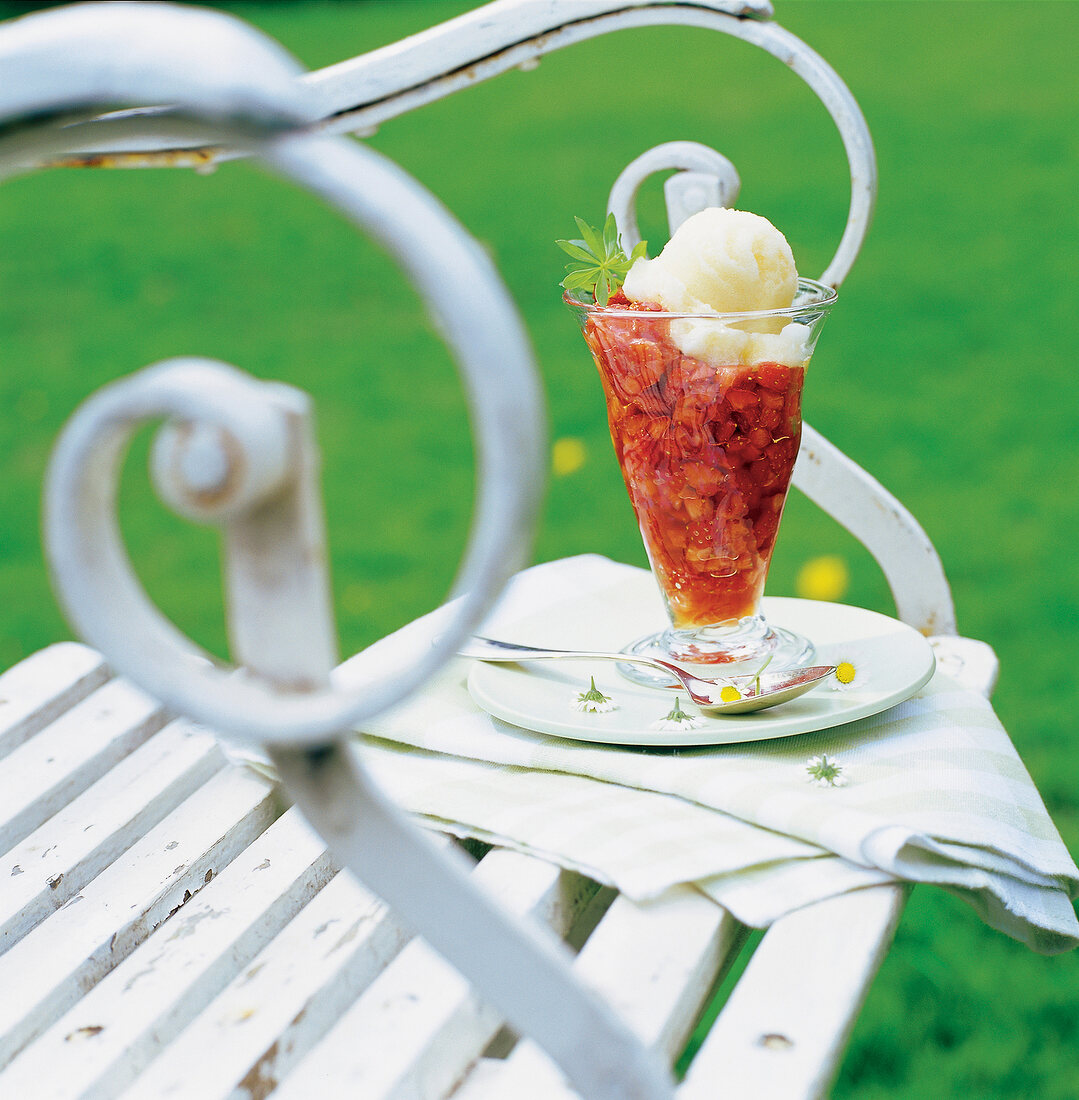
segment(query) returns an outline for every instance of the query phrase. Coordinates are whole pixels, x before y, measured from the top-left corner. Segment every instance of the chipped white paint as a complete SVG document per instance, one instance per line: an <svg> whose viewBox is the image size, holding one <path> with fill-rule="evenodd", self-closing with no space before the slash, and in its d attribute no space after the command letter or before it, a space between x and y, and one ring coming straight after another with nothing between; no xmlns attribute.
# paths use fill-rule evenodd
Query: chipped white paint
<svg viewBox="0 0 1079 1100"><path fill-rule="evenodd" d="M0 675L0 759L108 679L110 674L100 653L78 643L65 642L55 644L31 656Z"/></svg>
<svg viewBox="0 0 1079 1100"><path fill-rule="evenodd" d="M88 1100L115 1095L131 1083L201 1013L216 994L246 966L316 894L333 875L333 867L320 839L293 809L273 824L196 894L18 1056L0 1079L0 1095L25 1096L46 1095L55 1100ZM179 846L174 839L165 844L165 851L176 851ZM209 1056L203 1049L196 1060L203 1061ZM219 1049L212 1041L207 1050Z"/></svg>
<svg viewBox="0 0 1079 1100"><path fill-rule="evenodd" d="M316 754L272 749L271 756L290 790L337 855L422 934L431 945L469 979L487 1002L497 1007L516 1032L529 1035L553 1057L585 1096L599 1100L649 1100L672 1096L667 1074L612 1010L573 979L563 946L536 925L517 921L489 895L469 883L460 860L441 859L418 830L405 828L398 812L369 780L352 745L338 744ZM438 897L437 913L431 909L431 897Z"/></svg>
<svg viewBox="0 0 1079 1100"><path fill-rule="evenodd" d="M907 891L900 886L884 885L863 889L795 911L769 929L691 1065L678 1100L713 1100L719 1082L731 1097L783 1097L792 1100L817 1100L826 1094L860 1006L894 933Z"/></svg>
<svg viewBox="0 0 1079 1100"><path fill-rule="evenodd" d="M367 106L390 101L386 114L366 114L361 124L369 126L512 68L530 67L570 30L583 39L616 29L634 15L653 15L659 21L677 22L685 14L677 8L688 7L705 18L734 21L741 15L767 19L773 12L769 3L708 0L671 0L510 0L499 0L385 47L305 76L317 118L330 119L335 126L350 125ZM400 102L408 94L407 105Z"/></svg>
<svg viewBox="0 0 1079 1100"><path fill-rule="evenodd" d="M663 1053L667 1061L673 1063L685 1045L720 968L742 945L742 927L728 914L695 890L676 890L656 904L637 905L619 896L579 953L574 972L612 1004L646 1045ZM455 1100L573 1100L578 1096L551 1062L533 1043L520 1042L505 1061L492 1061L455 1093Z"/></svg>
<svg viewBox="0 0 1079 1100"><path fill-rule="evenodd" d="M77 794L103 775L110 766L165 724L167 717L158 702L122 679L109 681L74 706L57 721L8 755L0 772L0 848L8 848L32 832Z"/></svg>
<svg viewBox="0 0 1079 1100"><path fill-rule="evenodd" d="M4 1065L55 1018L138 944L145 935L209 881L217 867L227 862L269 823L275 812L269 784L249 773L230 771L216 775L181 807L150 831L62 907L40 923L0 958L0 986L6 993L0 1000L0 1066ZM174 838L180 841L174 850L166 847Z"/></svg>
<svg viewBox="0 0 1079 1100"><path fill-rule="evenodd" d="M426 943L414 940L363 994L281 1086L280 1100L299 1100L316 1094L364 1096L365 1100L377 1100L420 1095L444 1095L485 1049L503 1020L491 1006L482 1002L459 973L437 956ZM473 874L478 885L498 897L499 902L516 915L549 923L559 935L566 935L595 891L573 875L546 863L508 852L493 852L481 861Z"/></svg>
<svg viewBox="0 0 1079 1100"><path fill-rule="evenodd" d="M181 720L173 723L119 760L98 781L65 805L20 843L12 847L0 865L0 955L45 916L65 903L223 765L225 760L213 735Z"/></svg>
<svg viewBox="0 0 1079 1100"><path fill-rule="evenodd" d="M79 972L87 991L77 1002L51 998L40 1016L40 1034L0 1074L0 1096L47 1094L61 1100L101 1100L131 1086L132 1096L147 1095L135 1082L159 1058L158 1082L181 1081L185 1065L199 1064L198 1075L228 1095L229 1082L287 1080L297 1060L314 1050L405 940L398 923L347 876L321 887L332 872L321 843L292 811L253 839L244 799L191 845L184 844L218 802L231 768L186 794L175 810L162 818L168 740L186 727L177 721L136 749L25 842L46 845L37 855L50 873L99 857L86 848L102 815L78 812L97 804L104 814L111 793L127 803L116 810L115 843L127 848L114 856L112 868L84 885L61 911L37 910L27 920L36 927L31 966L45 984L58 984L51 957L61 953L61 975L120 925L99 929L68 955L67 938L82 935L80 915L116 902L115 914L150 913L171 870L208 846L216 832L242 831L240 840L215 850L215 876L185 903L183 892L204 882L207 863L196 858L186 886L177 881L163 911L180 907L163 925L137 919L111 952ZM644 1041L673 1051L737 930L710 902L638 908L620 897L593 930L576 964L579 973L617 1007ZM464 1071L477 1043L458 1043L461 1026L476 1036L477 1020L489 1029L493 1019L458 982L451 1011L434 1012L425 1030L403 1023L393 1051L401 1080L414 1080L409 1053L442 1081ZM459 1092L460 1100L536 1094L525 1091L535 1081L544 1100L573 1095L536 1048L524 1043L506 1062L481 1063ZM861 948L852 928L869 943L885 943L891 918L872 920L855 896L830 901L818 950L828 942L867 978L876 955ZM735 999L721 1018L739 1039L726 1042L721 1080L760 1060L759 1038ZM515 856L481 862L491 888L559 877L555 869ZM802 934L775 935L782 922L765 939L774 962L796 988L808 974ZM825 998L840 1041L801 1076L827 1074L858 1008L847 987ZM57 690L64 690L64 653L50 650L33 658L47 683L47 660L55 660ZM386 977L386 985L426 998L425 967L410 982ZM143 841L137 822L151 818L162 823ZM705 1061L696 1070L705 1094L711 1086ZM770 1000L766 977L750 1005ZM157 874L137 872L142 860L157 860ZM579 913L580 894L557 900ZM560 930L573 923L566 910L553 919ZM976 642L965 667L974 668L982 651ZM2 880L17 890L28 871ZM261 799L261 781L244 777ZM778 1052L783 1041L771 1038L767 1051ZM173 770L183 773L181 747ZM206 736L195 731L183 748ZM433 958L418 944L412 954ZM447 985L431 981L432 995ZM23 1009L35 998L24 990Z"/></svg>
<svg viewBox="0 0 1079 1100"><path fill-rule="evenodd" d="M245 1100L265 1094L344 1012L407 941L410 935L378 899L343 871L324 887L260 953L251 958L191 1024L125 1094L131 1100L148 1095L160 1100L198 1096L202 1100L234 1096Z"/></svg>

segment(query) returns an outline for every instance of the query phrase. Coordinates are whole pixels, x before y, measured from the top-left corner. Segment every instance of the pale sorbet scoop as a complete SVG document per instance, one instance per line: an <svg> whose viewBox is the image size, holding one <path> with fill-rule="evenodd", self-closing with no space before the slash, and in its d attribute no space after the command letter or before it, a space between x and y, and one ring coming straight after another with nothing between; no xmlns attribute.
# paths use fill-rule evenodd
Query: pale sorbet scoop
<svg viewBox="0 0 1079 1100"><path fill-rule="evenodd" d="M749 212L713 207L693 215L683 223L655 259L638 259L625 278L622 290L631 301L661 306L666 312L704 314L782 309L791 306L797 290L797 272L791 248L783 235L767 219ZM672 323L671 337L683 353L719 365L771 361L800 366L808 356L808 328L779 319L740 321L736 327L716 322L689 320Z"/></svg>

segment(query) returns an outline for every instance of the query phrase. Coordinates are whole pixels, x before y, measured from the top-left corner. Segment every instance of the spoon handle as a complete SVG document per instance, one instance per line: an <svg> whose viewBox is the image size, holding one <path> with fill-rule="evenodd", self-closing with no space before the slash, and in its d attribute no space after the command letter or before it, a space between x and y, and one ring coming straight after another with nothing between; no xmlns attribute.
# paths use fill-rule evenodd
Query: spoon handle
<svg viewBox="0 0 1079 1100"><path fill-rule="evenodd" d="M557 659L593 659L642 664L671 673L671 669L662 662L641 656L597 651L540 648L500 641L479 636L474 636L458 650L459 655L481 660L510 662L522 660Z"/></svg>
<svg viewBox="0 0 1079 1100"><path fill-rule="evenodd" d="M639 660L634 657L616 653L540 648L501 641L473 635L459 650L459 655L472 658L493 661L506 661L548 659L577 659ZM643 663L651 665L652 661L644 658Z"/></svg>

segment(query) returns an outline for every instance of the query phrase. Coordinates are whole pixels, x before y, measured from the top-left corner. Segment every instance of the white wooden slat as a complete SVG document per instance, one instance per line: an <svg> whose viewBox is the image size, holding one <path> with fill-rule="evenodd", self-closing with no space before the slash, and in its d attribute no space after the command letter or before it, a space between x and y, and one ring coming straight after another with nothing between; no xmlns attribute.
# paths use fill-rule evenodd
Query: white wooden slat
<svg viewBox="0 0 1079 1100"><path fill-rule="evenodd" d="M66 901L225 764L224 757L211 733L184 721L175 721L158 732L9 852L0 863L0 879L6 886L0 894L0 956L34 925Z"/></svg>
<svg viewBox="0 0 1079 1100"><path fill-rule="evenodd" d="M156 702L125 680L115 679L103 685L7 756L0 771L0 851L7 851L109 770L111 766L164 725L168 716Z"/></svg>
<svg viewBox="0 0 1079 1100"><path fill-rule="evenodd" d="M241 768L221 772L63 906L35 928L0 959L0 1067L6 1063L142 941L150 931L180 907L277 816L270 784Z"/></svg>
<svg viewBox="0 0 1079 1100"><path fill-rule="evenodd" d="M95 651L78 643L66 642L55 644L28 657L0 675L0 759L106 681L111 675L103 657Z"/></svg>
<svg viewBox="0 0 1079 1100"><path fill-rule="evenodd" d="M743 927L723 909L697 891L687 888L673 891L655 904L639 905L622 896L616 900L580 952L574 968L579 978L607 1000L648 1047L662 1053L670 1065L685 1045L716 978L730 954L736 954L743 941ZM561 1073L535 1044L522 1040L500 1067L490 1061L454 1093L454 1100L576 1100L579 1094L566 1083Z"/></svg>
<svg viewBox="0 0 1079 1100"><path fill-rule="evenodd" d="M692 1062L679 1094L679 1100L711 1100L720 1092L730 1096L763 1097L778 1100L814 1100L825 1095L871 981L890 944L906 897L905 888L888 883L845 894L800 909L776 922L765 935L716 1022Z"/></svg>
<svg viewBox="0 0 1079 1100"><path fill-rule="evenodd" d="M246 1098L265 1095L284 1072L316 1042L411 937L377 898L344 872L330 882L225 989L123 1096L127 1100L197 1097L202 1100L234 1095Z"/></svg>
<svg viewBox="0 0 1079 1100"><path fill-rule="evenodd" d="M281 1084L274 1100L306 1100L314 1096L355 1096L370 1100L442 1096L465 1073L496 1033L502 1021L494 1011L478 1001L469 984L422 940L414 940L340 1019L336 1025ZM594 894L595 884L538 860L506 851L493 851L481 861L473 875L478 883L495 894L502 905L522 918L543 921L563 936Z"/></svg>
<svg viewBox="0 0 1079 1100"><path fill-rule="evenodd" d="M47 1096L52 1100L106 1100L119 1094L254 958L333 876L335 869L323 842L294 808L284 814L175 915L157 930L0 1074L0 1096ZM337 928L358 917L362 907L346 907ZM267 993L266 1005L279 1003L279 990ZM196 1062L206 1058L205 1048L195 1053Z"/></svg>

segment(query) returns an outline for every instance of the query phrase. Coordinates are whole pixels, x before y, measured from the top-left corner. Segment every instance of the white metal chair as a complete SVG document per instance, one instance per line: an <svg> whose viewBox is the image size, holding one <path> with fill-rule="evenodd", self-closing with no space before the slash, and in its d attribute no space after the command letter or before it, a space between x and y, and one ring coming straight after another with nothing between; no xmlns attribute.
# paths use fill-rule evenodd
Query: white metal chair
<svg viewBox="0 0 1079 1100"><path fill-rule="evenodd" d="M56 450L47 492L46 531L55 578L76 628L98 651L67 644L41 652L0 679L9 706L0 716L0 839L10 884L0 911L0 987L15 991L0 1008L0 1094L62 1096L310 1096L322 1091L381 1096L665 1098L675 1095L667 1068L745 936L731 917L691 893L644 909L565 871L507 852L490 851L472 868L448 845L433 844L384 800L343 738L345 731L415 690L467 634L523 559L542 457L542 418L528 351L512 305L482 253L422 189L383 158L331 135L371 125L556 48L622 26L677 22L733 33L787 58L820 94L839 125L853 165L849 226L825 278L837 284L852 263L871 214L875 172L865 123L842 84L815 55L767 19L766 5L580 2L567 6L501 1L443 27L322 72L303 76L273 43L218 14L137 4L52 11L0 29L0 60L12 78L0 90L0 175L97 153L165 160L205 147L256 156L335 206L387 246L421 289L462 369L479 437L481 488L474 531L440 643L397 678L343 690L331 678L335 655L309 413L304 395L205 360L162 363L99 392L73 417ZM767 933L677 1095L814 1096L825 1090L902 907L903 890L885 885L810 907L779 922ZM126 441L144 419L164 417L153 461L160 495L183 514L222 525L227 551L230 630L240 671L218 668L158 615L132 575L111 506ZM796 483L861 538L885 568L901 617L924 630L965 681L989 693L996 665L988 648L956 637L949 589L928 538L897 501L811 429L806 429ZM611 199L628 238L636 183L657 166L684 169L667 190L673 219L734 190L737 181L710 150L662 147L626 170ZM227 763L204 726L269 750L287 789L322 840L255 774ZM523 1038L509 1058L497 1057L502 1022ZM573 965L555 937L586 942ZM450 283L438 275L445 263L468 275Z"/></svg>

